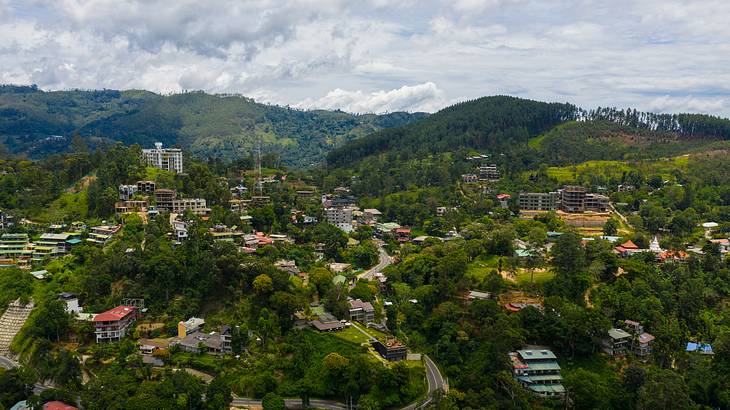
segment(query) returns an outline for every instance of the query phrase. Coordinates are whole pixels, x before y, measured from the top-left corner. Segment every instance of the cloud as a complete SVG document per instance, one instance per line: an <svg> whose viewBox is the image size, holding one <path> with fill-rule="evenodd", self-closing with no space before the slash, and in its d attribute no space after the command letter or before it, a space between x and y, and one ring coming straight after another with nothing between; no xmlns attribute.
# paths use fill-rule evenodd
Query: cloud
<svg viewBox="0 0 730 410"><path fill-rule="evenodd" d="M682 109L730 115L730 106L716 102L730 100L730 27L726 23L730 3L720 0L697 0L690 3L679 0L617 0L609 5L587 0L564 0L548 3L541 0L370 0L359 2L340 0L213 0L203 3L192 0L35 0L28 2L0 0L0 82L35 83L44 88L143 88L164 93L195 89L221 93L241 93L265 102L361 111L436 110L451 102L493 94L508 94L551 101L569 101L587 108L598 106L634 107L640 109Z"/></svg>
<svg viewBox="0 0 730 410"><path fill-rule="evenodd" d="M726 108L726 104L724 99L701 98L697 98L690 96L675 98L677 97L666 96L658 97L650 101L649 108L652 112L666 113L689 112L710 114L719 112Z"/></svg>
<svg viewBox="0 0 730 410"><path fill-rule="evenodd" d="M318 109L341 109L345 111L359 113L380 113L400 111L418 112L423 111L432 112L443 106L445 102L444 92L431 82L410 86L406 86L387 91L382 90L366 93L360 90L354 91L339 89L332 90L322 97L315 100L305 100L295 106L299 108Z"/></svg>

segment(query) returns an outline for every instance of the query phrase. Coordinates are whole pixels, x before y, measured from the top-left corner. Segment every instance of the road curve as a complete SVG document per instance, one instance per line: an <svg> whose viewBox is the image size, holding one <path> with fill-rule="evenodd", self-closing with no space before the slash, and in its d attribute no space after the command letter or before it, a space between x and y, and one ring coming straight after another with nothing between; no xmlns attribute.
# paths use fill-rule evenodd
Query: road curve
<svg viewBox="0 0 730 410"><path fill-rule="evenodd" d="M357 275L357 279L362 279L373 280L376 273L381 271L392 263L392 259L387 253L381 244L378 248L379 252L379 261L377 265L372 268L361 273Z"/></svg>

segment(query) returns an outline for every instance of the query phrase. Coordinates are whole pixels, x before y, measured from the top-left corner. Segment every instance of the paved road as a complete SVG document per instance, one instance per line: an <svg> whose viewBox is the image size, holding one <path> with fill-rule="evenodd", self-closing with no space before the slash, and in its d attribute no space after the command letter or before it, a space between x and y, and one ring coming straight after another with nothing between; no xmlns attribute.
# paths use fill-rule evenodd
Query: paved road
<svg viewBox="0 0 730 410"><path fill-rule="evenodd" d="M0 356L0 367L7 369L12 369L19 366L18 364L12 360L4 356ZM36 383L34 386L33 391L35 394L39 394L44 391L50 388L49 386L46 386L40 383Z"/></svg>
<svg viewBox="0 0 730 410"><path fill-rule="evenodd" d="M392 258L390 257L382 246L382 244L379 244L379 263L372 268L362 273L357 275L357 279L361 279L374 280L376 272L381 272L386 267L392 263Z"/></svg>
<svg viewBox="0 0 730 410"><path fill-rule="evenodd" d="M348 408L345 404L337 402L324 400L310 399L310 407L331 410L347 410ZM262 401L260 400L241 398L237 398L232 401L231 405L234 407L253 406L262 406ZM300 399L285 399L286 408L302 408Z"/></svg>

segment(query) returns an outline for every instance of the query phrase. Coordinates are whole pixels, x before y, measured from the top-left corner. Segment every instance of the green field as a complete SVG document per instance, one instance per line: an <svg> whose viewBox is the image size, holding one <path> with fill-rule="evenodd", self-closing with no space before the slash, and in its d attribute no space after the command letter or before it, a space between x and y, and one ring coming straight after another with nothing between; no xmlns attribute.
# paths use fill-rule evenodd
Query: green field
<svg viewBox="0 0 730 410"><path fill-rule="evenodd" d="M343 340L349 342L360 345L360 344L368 342L369 339L362 333L354 327L350 326L341 331L332 333L333 336Z"/></svg>
<svg viewBox="0 0 730 410"><path fill-rule="evenodd" d="M40 214L34 218L39 222L50 223L65 221L69 221L86 220L88 212L87 192L84 190L78 193L63 193L46 208L42 210Z"/></svg>
<svg viewBox="0 0 730 410"><path fill-rule="evenodd" d="M498 269L499 265L499 261L500 257L496 255L489 255L480 257L472 262L468 265L466 273L466 277L480 282L485 279L488 273L492 270Z"/></svg>
<svg viewBox="0 0 730 410"><path fill-rule="evenodd" d="M534 272L534 284L541 285L550 280L555 276L554 272L548 270L540 272L538 271ZM520 269L516 274L516 281L518 285L523 286L529 286L531 283L531 274L528 270Z"/></svg>
<svg viewBox="0 0 730 410"><path fill-rule="evenodd" d="M681 156L677 157L669 158L658 160L636 161L589 161L575 165L560 167L548 167L547 172L548 176L557 180L562 183L568 183L576 180L580 174L592 174L618 178L624 173L636 169L640 170L647 174L658 174L665 178L670 180L673 178L672 173L675 170L686 170L689 162L689 156Z"/></svg>

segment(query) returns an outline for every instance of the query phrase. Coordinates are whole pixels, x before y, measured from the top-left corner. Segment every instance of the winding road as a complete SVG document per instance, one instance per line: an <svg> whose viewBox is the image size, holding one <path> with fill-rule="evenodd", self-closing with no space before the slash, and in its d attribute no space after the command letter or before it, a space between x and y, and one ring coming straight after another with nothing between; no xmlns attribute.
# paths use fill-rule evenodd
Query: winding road
<svg viewBox="0 0 730 410"><path fill-rule="evenodd" d="M379 257L379 263L372 268L361 273L357 275L357 279L361 279L374 280L376 272L380 272L392 263L392 259L387 253L383 247L382 243L378 243Z"/></svg>

